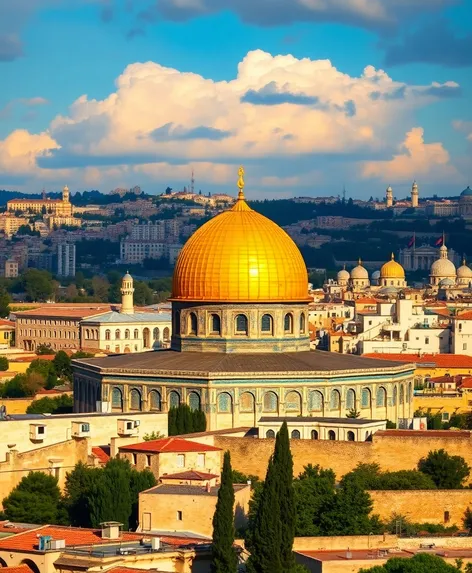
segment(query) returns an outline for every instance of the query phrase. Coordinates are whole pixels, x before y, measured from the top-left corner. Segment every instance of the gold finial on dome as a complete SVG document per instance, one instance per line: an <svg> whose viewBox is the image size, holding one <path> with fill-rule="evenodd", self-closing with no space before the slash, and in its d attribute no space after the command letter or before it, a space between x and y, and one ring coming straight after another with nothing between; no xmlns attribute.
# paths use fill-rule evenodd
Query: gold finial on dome
<svg viewBox="0 0 472 573"><path fill-rule="evenodd" d="M245 199L244 192L244 185L245 187L244 176L245 172L243 166L240 166L238 172L239 178L237 184L237 185L239 189L238 196L238 200L243 200Z"/></svg>
<svg viewBox="0 0 472 573"><path fill-rule="evenodd" d="M362 266L362 261L360 257L359 257L358 261L358 265L361 266Z"/></svg>
<svg viewBox="0 0 472 573"><path fill-rule="evenodd" d="M395 259L394 254L392 251L391 256L391 260L394 260Z"/></svg>

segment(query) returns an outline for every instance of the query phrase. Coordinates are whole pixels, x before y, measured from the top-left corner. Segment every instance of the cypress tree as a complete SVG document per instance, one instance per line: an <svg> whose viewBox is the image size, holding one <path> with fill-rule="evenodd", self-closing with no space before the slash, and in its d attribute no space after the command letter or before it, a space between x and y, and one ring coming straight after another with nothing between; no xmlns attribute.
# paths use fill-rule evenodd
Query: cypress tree
<svg viewBox="0 0 472 573"><path fill-rule="evenodd" d="M168 434L169 436L173 436L177 435L178 432L176 422L176 408L172 406L169 410L168 415Z"/></svg>
<svg viewBox="0 0 472 573"><path fill-rule="evenodd" d="M274 458L273 462L275 471L277 475L276 484L276 497L279 505L280 517L280 558L283 571L288 572L295 564L292 548L295 533L296 513L296 509L293 485L293 462L290 447L288 430L286 422L284 421L280 430L277 434L274 453Z"/></svg>
<svg viewBox="0 0 472 573"><path fill-rule="evenodd" d="M280 505L277 496L277 471L272 456L269 460L267 472L255 520L255 524L250 546L251 555L248 561L247 565L249 573L287 573L282 567L280 555L281 528L280 509Z"/></svg>
<svg viewBox="0 0 472 573"><path fill-rule="evenodd" d="M215 513L213 519L212 565L211 566L212 573L236 573L237 569L237 556L233 546L235 534L234 527L234 501L235 499L230 458L230 454L227 450L224 455L224 459L223 468L221 476L221 484L218 493L218 498Z"/></svg>

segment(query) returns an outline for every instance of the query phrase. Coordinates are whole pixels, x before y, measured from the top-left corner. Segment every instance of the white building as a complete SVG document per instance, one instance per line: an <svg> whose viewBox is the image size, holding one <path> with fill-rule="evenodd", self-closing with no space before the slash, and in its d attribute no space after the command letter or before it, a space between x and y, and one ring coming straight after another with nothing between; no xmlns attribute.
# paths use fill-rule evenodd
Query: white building
<svg viewBox="0 0 472 573"><path fill-rule="evenodd" d="M414 305L412 298L400 298L390 301L378 302L376 312L367 312L357 315L357 322L360 327L357 346L358 354L375 353L450 353L451 335L449 319L425 310L422 306Z"/></svg>
<svg viewBox="0 0 472 573"><path fill-rule="evenodd" d="M80 324L80 331L83 349L98 349L116 353L133 353L161 349L169 346L172 332L171 314L167 312L139 312L134 308L133 299L134 290L132 277L127 273L123 278L121 293L122 293L122 304L120 312L112 311L82 320Z"/></svg>
<svg viewBox="0 0 472 573"><path fill-rule="evenodd" d="M63 277L74 277L76 273L76 247L74 243L58 243L57 248L57 272L58 276Z"/></svg>
<svg viewBox="0 0 472 573"><path fill-rule="evenodd" d="M454 354L461 354L472 355L472 311L469 311L452 318L452 331L451 352Z"/></svg>
<svg viewBox="0 0 472 573"><path fill-rule="evenodd" d="M174 264L177 257L182 247L182 244L170 244L162 241L139 239L126 238L121 241L120 246L120 258L123 263L142 263L144 259L159 259L164 257L169 259L170 264Z"/></svg>

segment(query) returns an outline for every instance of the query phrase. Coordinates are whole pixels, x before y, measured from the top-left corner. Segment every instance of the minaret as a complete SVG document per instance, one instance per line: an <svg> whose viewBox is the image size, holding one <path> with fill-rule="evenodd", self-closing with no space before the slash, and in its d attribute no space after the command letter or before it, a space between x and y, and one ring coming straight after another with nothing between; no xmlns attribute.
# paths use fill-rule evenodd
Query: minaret
<svg viewBox="0 0 472 573"><path fill-rule="evenodd" d="M419 197L418 190L418 186L416 182L417 181L414 181L412 186L411 197L411 204L412 208L418 208Z"/></svg>
<svg viewBox="0 0 472 573"><path fill-rule="evenodd" d="M121 314L134 314L134 308L133 293L134 295L133 279L129 273L127 272L123 278L122 283L121 291L122 299Z"/></svg>
<svg viewBox="0 0 472 573"><path fill-rule="evenodd" d="M393 190L390 184L386 190L386 204L387 208L389 208L393 206Z"/></svg>
<svg viewBox="0 0 472 573"><path fill-rule="evenodd" d="M68 186L67 185L63 188L62 195L62 201L68 203L70 202L70 194Z"/></svg>
<svg viewBox="0 0 472 573"><path fill-rule="evenodd" d="M46 200L47 198L45 188L43 188L42 193L42 200Z"/></svg>

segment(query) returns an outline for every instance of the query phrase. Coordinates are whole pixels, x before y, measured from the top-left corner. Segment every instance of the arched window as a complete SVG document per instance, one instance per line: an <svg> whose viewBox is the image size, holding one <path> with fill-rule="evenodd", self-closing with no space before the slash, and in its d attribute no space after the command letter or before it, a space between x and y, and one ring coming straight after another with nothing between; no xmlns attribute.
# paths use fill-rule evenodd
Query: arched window
<svg viewBox="0 0 472 573"><path fill-rule="evenodd" d="M188 396L188 402L190 409L194 411L196 410L200 410L200 397L198 393L194 392L190 392Z"/></svg>
<svg viewBox="0 0 472 573"><path fill-rule="evenodd" d="M218 412L223 413L231 413L232 411L232 398L230 394L226 392L223 392L218 395L218 403L217 401L218 408Z"/></svg>
<svg viewBox="0 0 472 573"><path fill-rule="evenodd" d="M90 337L90 333L89 329L85 329L85 338L87 341Z"/></svg>
<svg viewBox="0 0 472 573"><path fill-rule="evenodd" d="M398 391L397 386L394 386L393 391L392 401L392 405L395 406L397 405L397 399Z"/></svg>
<svg viewBox="0 0 472 573"><path fill-rule="evenodd" d="M371 406L371 393L369 389L368 388L364 388L362 389L361 398L361 407L364 408L370 408Z"/></svg>
<svg viewBox="0 0 472 573"><path fill-rule="evenodd" d="M263 401L263 411L266 412L278 412L278 398L275 392L269 391L264 394Z"/></svg>
<svg viewBox="0 0 472 573"><path fill-rule="evenodd" d="M131 330L127 329L125 331L125 339L130 339L130 331Z"/></svg>
<svg viewBox="0 0 472 573"><path fill-rule="evenodd" d="M318 440L319 437L318 432L317 430L312 430L311 433L311 439L314 440Z"/></svg>
<svg viewBox="0 0 472 573"><path fill-rule="evenodd" d="M303 334L305 333L306 325L306 318L304 313L301 313L300 318L300 333Z"/></svg>
<svg viewBox="0 0 472 573"><path fill-rule="evenodd" d="M311 391L309 394L308 407L310 411L314 411L321 412L323 411L324 401L322 393L318 391Z"/></svg>
<svg viewBox="0 0 472 573"><path fill-rule="evenodd" d="M245 314L240 314L236 316L235 321L235 326L236 334L243 335L247 335L248 333L248 320Z"/></svg>
<svg viewBox="0 0 472 573"><path fill-rule="evenodd" d="M284 318L284 329L285 333L292 334L293 332L293 316L291 313L287 313Z"/></svg>
<svg viewBox="0 0 472 573"><path fill-rule="evenodd" d="M179 393L175 391L171 391L169 394L169 408L178 408L180 404L180 397Z"/></svg>
<svg viewBox="0 0 472 573"><path fill-rule="evenodd" d="M356 397L355 392L353 389L349 389L346 394L346 408L350 410L355 409L356 405Z"/></svg>
<svg viewBox="0 0 472 573"><path fill-rule="evenodd" d="M118 340L120 339L120 330L118 329L116 329L115 334L115 339Z"/></svg>
<svg viewBox="0 0 472 573"><path fill-rule="evenodd" d="M197 333L197 318L196 314L192 312L189 316L188 323L188 334L192 335L196 335Z"/></svg>
<svg viewBox="0 0 472 573"><path fill-rule="evenodd" d="M254 412L255 408L255 400L254 395L250 392L245 392L240 396L239 403L240 401L240 406L239 408L241 413L248 412Z"/></svg>
<svg viewBox="0 0 472 573"><path fill-rule="evenodd" d="M348 431L347 434L347 440L350 441L355 441L355 435L353 431Z"/></svg>
<svg viewBox="0 0 472 573"><path fill-rule="evenodd" d="M269 314L264 314L261 319L261 332L272 335L273 333L273 319L271 315Z"/></svg>
<svg viewBox="0 0 472 573"><path fill-rule="evenodd" d="M110 340L111 338L111 332L108 328L105 332L105 340Z"/></svg>
<svg viewBox="0 0 472 573"><path fill-rule="evenodd" d="M140 330L136 329L134 331L134 339L139 339L139 331Z"/></svg>
<svg viewBox="0 0 472 573"><path fill-rule="evenodd" d="M141 393L136 389L132 389L130 393L130 410L140 411L141 409Z"/></svg>
<svg viewBox="0 0 472 573"><path fill-rule="evenodd" d="M114 410L118 410L122 411L123 407L123 400L122 393L120 389L115 387L112 391L112 409Z"/></svg>
<svg viewBox="0 0 472 573"><path fill-rule="evenodd" d="M160 392L156 390L152 390L149 394L149 400L150 410L157 411L161 411L162 407L162 403L161 396Z"/></svg>
<svg viewBox="0 0 472 573"><path fill-rule="evenodd" d="M380 386L377 390L376 399L376 406L379 407L386 407L387 403L387 394L385 388L381 387Z"/></svg>
<svg viewBox="0 0 472 573"><path fill-rule="evenodd" d="M328 439L332 441L336 440L336 434L334 430L329 430L328 435Z"/></svg>
<svg viewBox="0 0 472 573"><path fill-rule="evenodd" d="M291 438L294 439L300 439L301 437L300 431L295 429L291 431Z"/></svg>
<svg viewBox="0 0 472 573"><path fill-rule="evenodd" d="M400 397L399 401L400 405L404 404L404 386L402 383L400 386Z"/></svg>
<svg viewBox="0 0 472 573"><path fill-rule="evenodd" d="M220 335L221 333L221 320L219 315L217 314L211 314L210 319L210 330L212 334L215 334Z"/></svg>
<svg viewBox="0 0 472 573"><path fill-rule="evenodd" d="M301 396L297 391L291 391L286 394L285 399L285 410L291 412L301 412Z"/></svg>
<svg viewBox="0 0 472 573"><path fill-rule="evenodd" d="M272 430L267 430L266 434L266 438L274 439L275 437L275 432Z"/></svg>
<svg viewBox="0 0 472 573"><path fill-rule="evenodd" d="M163 331L163 338L164 342L169 342L170 338L170 329L167 327L165 327Z"/></svg>
<svg viewBox="0 0 472 573"><path fill-rule="evenodd" d="M341 400L340 394L338 390L332 390L330 397L330 409L333 410L340 410Z"/></svg>
<svg viewBox="0 0 472 573"><path fill-rule="evenodd" d="M153 339L154 341L158 341L159 340L160 332L159 328L157 327L156 326L153 330Z"/></svg>

